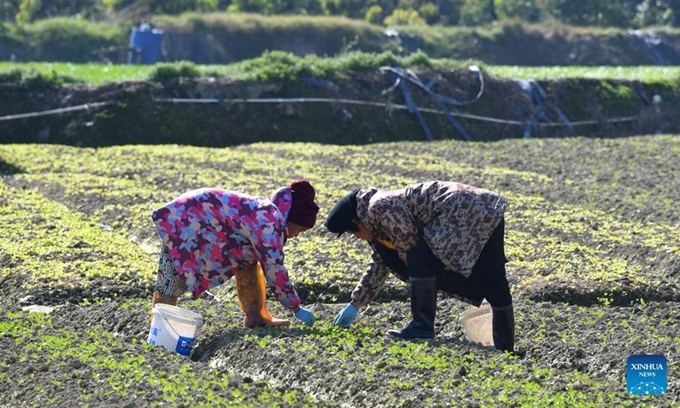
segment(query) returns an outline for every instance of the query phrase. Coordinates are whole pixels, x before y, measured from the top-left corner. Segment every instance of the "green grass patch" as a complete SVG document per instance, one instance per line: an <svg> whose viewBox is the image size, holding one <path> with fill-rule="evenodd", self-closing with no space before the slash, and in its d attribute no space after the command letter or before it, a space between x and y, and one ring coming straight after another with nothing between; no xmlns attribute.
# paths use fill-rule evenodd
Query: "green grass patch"
<svg viewBox="0 0 680 408"><path fill-rule="evenodd" d="M420 52L404 57L396 56L389 52L376 54L359 52L349 53L332 58L325 58L313 56L297 57L285 52L266 52L259 57L227 65L204 65L185 62L160 64L155 66L116 64L37 63L20 63L0 62L0 78L13 68L24 70L28 68L44 75L58 75L77 79L94 84L123 81L162 80L177 77L228 77L240 80L274 80L293 79L303 75L309 75L323 77L334 77L346 70L369 71L385 65L412 68L420 66L429 66L437 68L457 68L475 64L480 65L484 71L502 78L516 78L540 80L562 78L578 78L635 80L647 83L660 83L677 87L680 82L680 67L649 66L635 67L538 67L496 66L466 61L460 61L430 58Z"/></svg>
<svg viewBox="0 0 680 408"><path fill-rule="evenodd" d="M225 149L171 146L125 146L97 149L85 149L55 145L7 145L0 147L0 159L24 171L12 177L12 183L0 185L5 195L18 198L0 205L4 217L0 248L16 257L37 283L48 279L63 285L103 277L125 284L131 278L150 283L158 242L149 211L185 191L202 186L217 186L264 195L296 178L309 178L317 187L321 221L336 200L358 185L393 188L428 179L452 179L498 191L508 196L512 205L507 215L510 268L521 279L517 288L529 294L585 285L599 294L609 290L622 300L631 288L653 287L669 277L669 257L680 256L676 243L680 238L680 228L659 218L625 220L588 197L616 194L620 187L616 182L584 184L566 174L557 179L542 172L499 165L476 166L476 160L492 151L480 151L474 145L459 142L413 143L366 146L334 146L311 144L257 144ZM348 238L330 241L321 227L289 243L288 252L293 264L291 273L307 297L323 296L326 301L346 300L346 291L327 291L329 281L350 288L356 278L346 270L361 269L369 256L367 247L355 244ZM639 199L644 190L632 190L618 196L630 208L653 209L660 214L673 212L673 191L661 192L650 208L649 199ZM639 151L639 158L656 154L672 137L619 140L621 151ZM537 140L500 143L492 150L496 158L518 153L530 161L533 149L546 142ZM600 170L601 162L580 162L580 170L610 175L617 172ZM567 203L536 195L540 191L549 191L558 187ZM400 282L392 282L385 292L400 291ZM31 189L16 189L9 185L26 185ZM645 255L630 258L630 250ZM611 157L610 166L622 164ZM459 156L457 160L444 159Z"/></svg>

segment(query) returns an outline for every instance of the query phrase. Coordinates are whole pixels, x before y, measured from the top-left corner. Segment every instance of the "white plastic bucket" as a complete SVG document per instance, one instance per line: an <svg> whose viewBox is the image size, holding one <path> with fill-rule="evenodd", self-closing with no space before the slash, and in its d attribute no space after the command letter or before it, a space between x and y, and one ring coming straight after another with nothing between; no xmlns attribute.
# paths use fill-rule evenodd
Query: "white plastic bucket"
<svg viewBox="0 0 680 408"><path fill-rule="evenodd" d="M492 328L492 311L490 305L485 305L478 308L469 310L462 313L460 318L460 322L463 327L466 338L470 341L476 343L480 343L485 346L489 346L493 345Z"/></svg>
<svg viewBox="0 0 680 408"><path fill-rule="evenodd" d="M198 330L203 324L202 316L191 311L175 306L163 304L156 304L153 309L153 316L147 341L149 344L162 346L170 351L174 351L182 355L189 356Z"/></svg>

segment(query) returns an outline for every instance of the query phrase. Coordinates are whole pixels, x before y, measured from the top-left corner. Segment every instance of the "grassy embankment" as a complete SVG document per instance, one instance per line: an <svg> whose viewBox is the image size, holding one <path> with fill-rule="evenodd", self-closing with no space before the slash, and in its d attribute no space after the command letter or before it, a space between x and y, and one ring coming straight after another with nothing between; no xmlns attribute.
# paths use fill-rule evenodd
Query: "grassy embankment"
<svg viewBox="0 0 680 408"><path fill-rule="evenodd" d="M663 66L619 67L604 66L600 67L560 66L548 67L497 66L480 64L485 71L502 78L542 79L569 78L616 79L625 80L636 80L647 83L663 81L679 83L680 79L680 68ZM61 63L12 63L0 60L0 71L8 71L13 69L34 70L46 76L54 74L68 76L81 81L97 85L109 82L150 80L159 66L89 64ZM195 65L198 75L207 77L214 75L227 76L236 79L251 79L253 65L256 61L219 66L215 65ZM327 59L312 57L305 58L305 63L313 67L320 66L319 71L340 70L352 66L355 60L361 59L361 52L358 56L350 55ZM445 68L460 67L464 62L427 58L432 66ZM402 62L406 67L410 66L408 58L398 58L394 60ZM364 65L356 65L363 69Z"/></svg>

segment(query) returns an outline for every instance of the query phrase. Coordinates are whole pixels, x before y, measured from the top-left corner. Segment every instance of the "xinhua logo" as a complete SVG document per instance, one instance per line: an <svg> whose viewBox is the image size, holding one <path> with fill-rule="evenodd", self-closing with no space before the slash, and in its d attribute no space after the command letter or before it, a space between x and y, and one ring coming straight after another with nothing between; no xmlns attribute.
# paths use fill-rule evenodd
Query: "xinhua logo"
<svg viewBox="0 0 680 408"><path fill-rule="evenodd" d="M662 355L630 355L627 361L627 389L630 394L643 395L660 395L666 393L667 389L667 363L666 358Z"/></svg>

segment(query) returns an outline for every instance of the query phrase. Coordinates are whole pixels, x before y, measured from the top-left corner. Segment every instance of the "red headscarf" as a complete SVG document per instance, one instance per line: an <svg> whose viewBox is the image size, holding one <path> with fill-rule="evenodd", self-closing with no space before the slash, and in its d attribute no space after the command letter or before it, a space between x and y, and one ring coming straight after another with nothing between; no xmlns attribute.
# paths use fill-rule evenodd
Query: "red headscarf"
<svg viewBox="0 0 680 408"><path fill-rule="evenodd" d="M312 228L315 224L317 215L319 208L315 201L315 190L311 184L306 180L298 180L291 183L292 199L292 204L288 216L288 221L302 226L308 228Z"/></svg>

